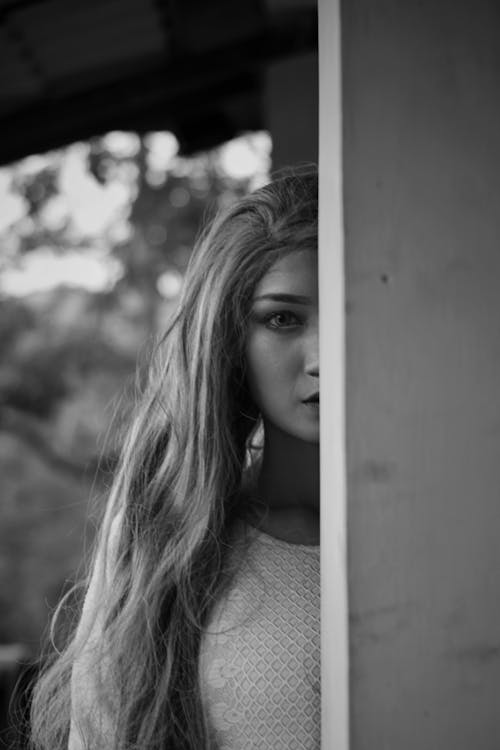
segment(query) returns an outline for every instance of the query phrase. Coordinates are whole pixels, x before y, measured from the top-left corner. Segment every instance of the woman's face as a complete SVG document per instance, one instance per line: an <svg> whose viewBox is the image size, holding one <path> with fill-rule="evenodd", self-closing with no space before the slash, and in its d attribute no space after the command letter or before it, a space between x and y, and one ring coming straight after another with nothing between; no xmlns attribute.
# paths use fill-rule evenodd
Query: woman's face
<svg viewBox="0 0 500 750"><path fill-rule="evenodd" d="M318 277L316 252L309 250L301 250L293 252L276 262L258 284L254 293L245 350L248 381L251 394L265 421L292 436L308 442L319 442L319 363L318 340Z"/></svg>

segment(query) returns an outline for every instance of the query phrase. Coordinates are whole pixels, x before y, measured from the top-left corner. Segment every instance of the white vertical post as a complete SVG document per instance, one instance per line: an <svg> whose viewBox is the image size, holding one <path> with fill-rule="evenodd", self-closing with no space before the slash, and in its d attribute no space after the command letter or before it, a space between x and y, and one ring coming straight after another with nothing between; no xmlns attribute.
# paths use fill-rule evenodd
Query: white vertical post
<svg viewBox="0 0 500 750"><path fill-rule="evenodd" d="M342 173L340 7L339 0L319 0L319 202L320 377L321 381L321 573L322 577L321 600L322 639L322 750L349 750L348 616L347 593L346 508L345 401L345 345Z"/></svg>

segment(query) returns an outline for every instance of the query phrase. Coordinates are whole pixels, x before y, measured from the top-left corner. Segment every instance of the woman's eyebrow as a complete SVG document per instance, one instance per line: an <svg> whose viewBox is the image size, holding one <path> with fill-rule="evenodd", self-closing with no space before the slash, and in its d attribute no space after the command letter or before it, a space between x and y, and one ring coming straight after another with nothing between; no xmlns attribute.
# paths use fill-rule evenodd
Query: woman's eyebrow
<svg viewBox="0 0 500 750"><path fill-rule="evenodd" d="M282 293L270 293L266 294L260 295L254 298L253 302L264 300L268 300L287 303L292 304L302 304L304 305L311 304L311 298L306 296Z"/></svg>

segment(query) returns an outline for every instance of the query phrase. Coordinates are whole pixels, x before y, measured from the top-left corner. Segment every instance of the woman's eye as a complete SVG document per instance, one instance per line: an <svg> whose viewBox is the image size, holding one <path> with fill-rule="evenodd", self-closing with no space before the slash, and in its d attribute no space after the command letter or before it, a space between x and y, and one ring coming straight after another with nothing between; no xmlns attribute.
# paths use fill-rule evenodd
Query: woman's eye
<svg viewBox="0 0 500 750"><path fill-rule="evenodd" d="M277 312L267 316L266 320L266 324L269 328L274 329L281 329L294 327L300 323L298 317L293 313L284 311L286 312Z"/></svg>

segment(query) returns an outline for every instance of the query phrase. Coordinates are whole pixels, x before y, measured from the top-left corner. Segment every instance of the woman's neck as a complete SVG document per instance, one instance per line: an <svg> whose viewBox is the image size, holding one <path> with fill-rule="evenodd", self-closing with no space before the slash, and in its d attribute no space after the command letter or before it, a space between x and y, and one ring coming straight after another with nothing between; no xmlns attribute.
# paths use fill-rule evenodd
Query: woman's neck
<svg viewBox="0 0 500 750"><path fill-rule="evenodd" d="M306 442L287 434L270 424L265 424L265 437L263 458L255 492L265 512L259 527L267 533L293 543L314 544L319 543L319 444Z"/></svg>

